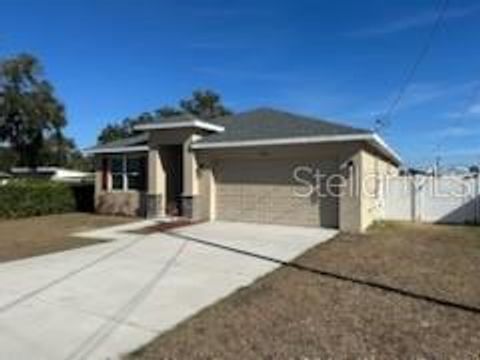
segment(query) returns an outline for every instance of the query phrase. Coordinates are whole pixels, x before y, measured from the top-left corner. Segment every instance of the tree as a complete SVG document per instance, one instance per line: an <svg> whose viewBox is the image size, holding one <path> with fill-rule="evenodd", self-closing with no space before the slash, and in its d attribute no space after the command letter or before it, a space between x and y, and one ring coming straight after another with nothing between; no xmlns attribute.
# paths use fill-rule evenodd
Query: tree
<svg viewBox="0 0 480 360"><path fill-rule="evenodd" d="M132 136L135 132L134 128L136 125L155 121L155 116L148 112L144 112L135 118L126 118L119 123L111 123L106 126L101 132L97 139L98 144L103 144L114 141L123 139Z"/></svg>
<svg viewBox="0 0 480 360"><path fill-rule="evenodd" d="M55 134L59 134L66 125L64 106L56 99L52 85L45 79L39 62L33 55L23 54L0 62L0 141L7 141L18 155L20 165L35 167L39 165L41 151L44 145L45 138Z"/></svg>
<svg viewBox="0 0 480 360"><path fill-rule="evenodd" d="M129 136L129 134L126 129L121 125L123 124L115 124L109 123L101 132L97 139L97 140L99 144L103 144L111 142L125 138Z"/></svg>
<svg viewBox="0 0 480 360"><path fill-rule="evenodd" d="M84 157L82 153L78 149L73 139L66 137L61 133L52 135L44 141L44 145L40 153L40 157L42 165L49 166L57 166L80 170L89 170L92 168L90 159Z"/></svg>
<svg viewBox="0 0 480 360"><path fill-rule="evenodd" d="M7 147L2 147L0 144L0 171L8 171L17 163L18 159L16 153L9 148Z"/></svg>
<svg viewBox="0 0 480 360"><path fill-rule="evenodd" d="M145 112L134 118L127 118L118 123L109 123L101 132L97 139L98 143L103 144L132 136L134 133L134 126L142 123L146 123L182 114L189 113L204 119L211 119L220 116L231 114L231 112L222 104L220 95L210 90L198 90L193 92L192 96L186 99L182 99L179 103L179 108L168 106L164 106L152 112Z"/></svg>
<svg viewBox="0 0 480 360"><path fill-rule="evenodd" d="M191 98L185 99L180 101L180 107L186 112L207 120L210 119L231 114L232 112L228 109L222 104L220 95L210 90L197 90L193 92L193 93Z"/></svg>
<svg viewBox="0 0 480 360"><path fill-rule="evenodd" d="M180 115L184 112L174 107L167 106L163 106L155 111L155 113L156 117L160 119L162 118L166 118Z"/></svg>

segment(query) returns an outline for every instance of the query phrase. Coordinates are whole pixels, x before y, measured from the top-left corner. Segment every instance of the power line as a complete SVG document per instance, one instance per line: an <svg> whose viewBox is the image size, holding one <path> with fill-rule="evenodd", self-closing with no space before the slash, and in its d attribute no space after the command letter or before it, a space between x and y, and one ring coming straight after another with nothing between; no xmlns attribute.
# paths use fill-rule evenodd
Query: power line
<svg viewBox="0 0 480 360"><path fill-rule="evenodd" d="M404 97L420 65L423 61L428 53L432 45L434 37L440 26L443 20L449 4L449 0L443 0L440 5L438 10L438 14L434 23L428 35L425 43L418 54L412 66L409 70L401 85L397 94L393 99L393 100L382 115L375 120L375 130L379 131L386 127L390 126L391 122L391 117L398 106Z"/></svg>

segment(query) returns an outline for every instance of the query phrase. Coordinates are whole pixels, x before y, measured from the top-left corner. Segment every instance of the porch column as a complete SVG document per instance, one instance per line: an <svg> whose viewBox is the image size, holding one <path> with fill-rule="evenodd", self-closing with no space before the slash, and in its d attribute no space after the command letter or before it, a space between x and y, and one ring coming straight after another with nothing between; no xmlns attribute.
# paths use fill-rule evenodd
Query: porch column
<svg viewBox="0 0 480 360"><path fill-rule="evenodd" d="M103 194L111 189L112 182L110 168L110 161L108 157L100 156L95 156L94 160L95 172L94 202L96 211L100 210L99 208L100 200Z"/></svg>
<svg viewBox="0 0 480 360"><path fill-rule="evenodd" d="M212 220L216 220L216 186L215 179L212 167L202 170L203 181L205 182L205 194L206 198L205 199L208 213L206 215L207 219Z"/></svg>
<svg viewBox="0 0 480 360"><path fill-rule="evenodd" d="M195 154L190 148L191 144L201 137L198 135L191 135L183 144L183 182L182 205L182 215L192 219L197 219L199 216L199 191L198 168L197 160Z"/></svg>
<svg viewBox="0 0 480 360"><path fill-rule="evenodd" d="M358 152L346 161L345 160L346 168L342 170L342 175L345 176L346 182L346 186L343 193L340 197L339 202L339 227L341 231L355 233L363 231L362 218L363 218L362 203L362 186L361 181L362 167L362 161L361 152Z"/></svg>
<svg viewBox="0 0 480 360"><path fill-rule="evenodd" d="M161 157L158 149L150 149L148 152L148 190L146 196L146 216L151 218L165 215L165 191L166 185L165 173L161 159Z"/></svg>

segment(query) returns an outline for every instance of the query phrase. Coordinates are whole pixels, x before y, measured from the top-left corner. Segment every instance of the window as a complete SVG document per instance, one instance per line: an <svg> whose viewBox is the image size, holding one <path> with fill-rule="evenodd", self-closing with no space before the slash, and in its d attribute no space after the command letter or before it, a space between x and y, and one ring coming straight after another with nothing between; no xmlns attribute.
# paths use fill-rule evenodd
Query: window
<svg viewBox="0 0 480 360"><path fill-rule="evenodd" d="M141 191L146 190L145 164L145 157L127 157L127 165L126 163L127 171L127 182L129 190L137 190Z"/></svg>
<svg viewBox="0 0 480 360"><path fill-rule="evenodd" d="M126 190L124 178L124 156L116 156L111 159L111 166L112 186L112 190Z"/></svg>
<svg viewBox="0 0 480 360"><path fill-rule="evenodd" d="M133 190L142 191L146 190L146 178L145 174L146 166L146 160L144 156L134 155L122 155L112 157L111 162L112 190L123 191Z"/></svg>

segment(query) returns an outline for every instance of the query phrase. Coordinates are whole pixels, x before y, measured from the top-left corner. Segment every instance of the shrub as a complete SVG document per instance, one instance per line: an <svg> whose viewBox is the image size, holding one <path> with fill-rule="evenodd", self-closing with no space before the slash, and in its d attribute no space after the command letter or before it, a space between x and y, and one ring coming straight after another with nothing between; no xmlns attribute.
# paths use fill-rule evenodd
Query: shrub
<svg viewBox="0 0 480 360"><path fill-rule="evenodd" d="M9 218L16 218L70 212L75 210L75 199L72 189L66 184L40 180L14 180L0 187L0 217Z"/></svg>

